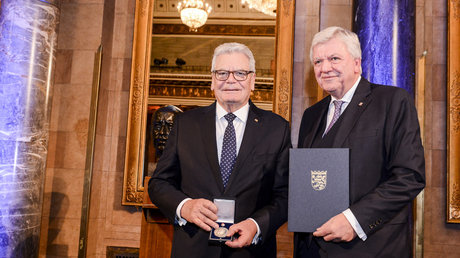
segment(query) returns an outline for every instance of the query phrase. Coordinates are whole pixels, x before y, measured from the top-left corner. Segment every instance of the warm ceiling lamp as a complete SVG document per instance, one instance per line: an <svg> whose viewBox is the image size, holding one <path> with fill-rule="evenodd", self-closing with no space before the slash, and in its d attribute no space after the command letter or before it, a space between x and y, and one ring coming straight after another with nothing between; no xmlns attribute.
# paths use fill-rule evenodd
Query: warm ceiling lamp
<svg viewBox="0 0 460 258"><path fill-rule="evenodd" d="M249 8L254 9L268 15L272 16L276 16L276 12L277 2L276 0L242 0L242 4L248 4Z"/></svg>
<svg viewBox="0 0 460 258"><path fill-rule="evenodd" d="M212 9L206 2L206 4L201 0L184 0L178 4L178 9L182 22L190 28L190 31L196 32L199 27L203 26L206 22L208 15Z"/></svg>

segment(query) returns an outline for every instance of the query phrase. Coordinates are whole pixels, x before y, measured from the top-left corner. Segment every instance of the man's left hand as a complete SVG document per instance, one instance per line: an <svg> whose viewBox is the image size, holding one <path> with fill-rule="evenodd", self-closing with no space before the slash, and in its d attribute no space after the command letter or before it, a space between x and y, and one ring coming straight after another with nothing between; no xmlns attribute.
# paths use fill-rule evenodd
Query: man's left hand
<svg viewBox="0 0 460 258"><path fill-rule="evenodd" d="M314 236L319 237L323 237L324 241L345 242L349 242L353 240L357 235L351 225L346 218L344 214L340 213L329 220L317 229L313 234Z"/></svg>
<svg viewBox="0 0 460 258"><path fill-rule="evenodd" d="M257 227L255 223L251 220L247 219L239 223L232 225L229 229L227 236L232 236L237 233L239 234L238 238L233 238L233 240L231 241L226 241L225 244L230 247L233 248L240 248L251 245L253 239L257 232Z"/></svg>

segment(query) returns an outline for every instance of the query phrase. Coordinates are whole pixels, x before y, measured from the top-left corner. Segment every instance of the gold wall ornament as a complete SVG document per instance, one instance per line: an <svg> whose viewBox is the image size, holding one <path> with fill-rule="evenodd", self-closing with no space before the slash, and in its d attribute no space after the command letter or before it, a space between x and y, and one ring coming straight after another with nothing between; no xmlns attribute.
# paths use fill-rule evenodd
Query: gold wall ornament
<svg viewBox="0 0 460 258"><path fill-rule="evenodd" d="M449 1L448 12L448 47L447 64L448 68L447 75L447 171L447 222L452 223L460 223L460 196L459 198L460 173L460 87L460 19L459 15L460 1L458 0Z"/></svg>
<svg viewBox="0 0 460 258"><path fill-rule="evenodd" d="M147 109L149 102L149 91L154 92L155 104L175 104L179 101L183 104L191 103L191 105L212 103L214 99L209 96L207 91L199 87L176 86L172 89L158 85L147 87L144 82L151 82L150 69L153 7L154 0L136 0L131 73L130 90L130 98L128 108L128 117L124 174L122 204L127 205L141 206L144 187L144 167ZM250 98L260 98L259 102L253 101L261 108L267 107L267 97L273 104L273 111L281 115L288 120L290 119L293 57L294 17L295 0L288 0L289 5L284 4L279 0L277 7L281 12L287 8L287 15L277 15L275 39L276 44L275 51L275 60L272 98L268 97L270 93L263 87L265 82L261 81L255 83L260 83L261 87L256 90ZM259 27L262 33L271 33L268 27ZM141 6L148 6L143 16ZM278 94L285 93L287 97L279 98ZM242 28L238 28L234 33L241 33ZM190 97L177 96L185 93ZM201 96L205 94L206 98L196 97L196 95ZM217 31L217 27L213 25L212 29ZM213 53L209 53L210 59Z"/></svg>

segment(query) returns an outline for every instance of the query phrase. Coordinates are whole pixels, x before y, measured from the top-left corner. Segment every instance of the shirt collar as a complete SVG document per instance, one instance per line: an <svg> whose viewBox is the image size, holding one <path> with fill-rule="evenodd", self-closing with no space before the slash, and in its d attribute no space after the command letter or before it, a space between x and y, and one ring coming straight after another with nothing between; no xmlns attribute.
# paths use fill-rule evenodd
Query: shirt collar
<svg viewBox="0 0 460 258"><path fill-rule="evenodd" d="M250 106L248 101L248 103L239 109L232 113L234 114L234 115L244 123L246 123L248 117L249 109ZM223 117L228 113L218 102L215 103L217 103L216 107L216 111L217 119L219 120Z"/></svg>
<svg viewBox="0 0 460 258"><path fill-rule="evenodd" d="M350 103L353 96L361 79L361 76L359 76L357 80L352 87L340 100L341 100L347 103ZM335 100L337 100L337 98L336 98L331 95L331 103Z"/></svg>

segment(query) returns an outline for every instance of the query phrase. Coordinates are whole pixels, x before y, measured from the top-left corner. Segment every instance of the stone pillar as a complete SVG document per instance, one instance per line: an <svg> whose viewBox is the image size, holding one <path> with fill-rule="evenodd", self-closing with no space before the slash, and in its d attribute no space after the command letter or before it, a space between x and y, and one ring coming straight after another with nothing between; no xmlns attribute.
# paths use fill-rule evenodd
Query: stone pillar
<svg viewBox="0 0 460 258"><path fill-rule="evenodd" d="M379 1L355 0L354 6L355 8L354 31L357 33L361 43L362 51L362 59L363 77L374 83L397 86L405 89L413 95L415 83L415 1L409 0L393 0Z"/></svg>
<svg viewBox="0 0 460 258"><path fill-rule="evenodd" d="M45 168L49 130L51 95L53 87L53 75L57 37L56 30L59 18L59 0L2 0L0 11L0 257L38 257Z"/></svg>

